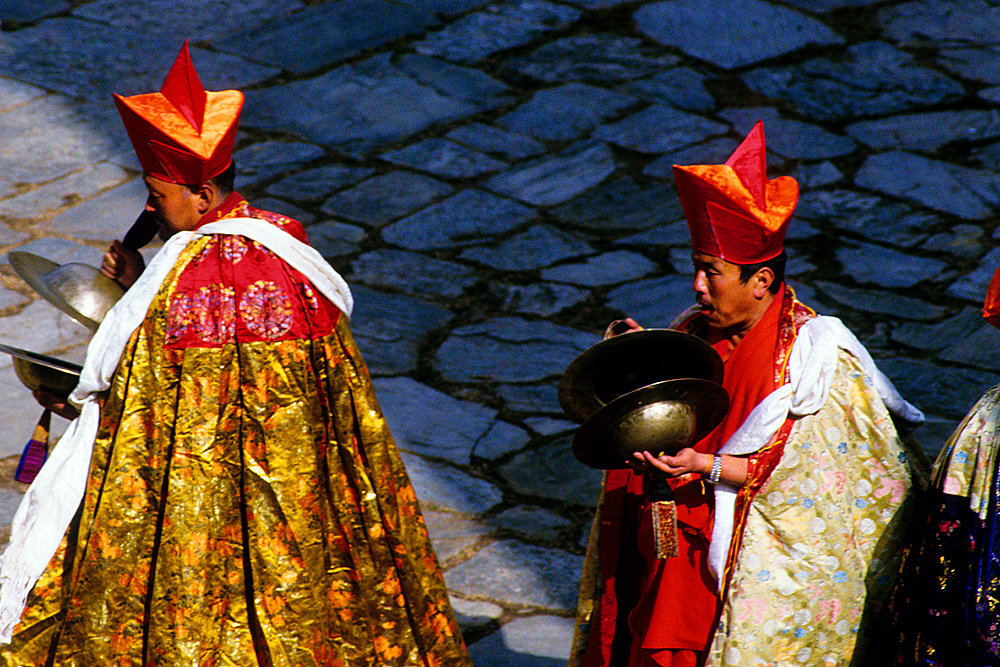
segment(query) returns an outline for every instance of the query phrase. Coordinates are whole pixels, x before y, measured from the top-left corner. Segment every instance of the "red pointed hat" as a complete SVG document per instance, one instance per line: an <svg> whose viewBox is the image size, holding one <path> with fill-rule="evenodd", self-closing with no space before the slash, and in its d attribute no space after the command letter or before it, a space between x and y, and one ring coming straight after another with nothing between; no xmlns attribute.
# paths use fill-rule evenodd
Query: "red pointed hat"
<svg viewBox="0 0 1000 667"><path fill-rule="evenodd" d="M988 288L983 308L983 316L987 322L996 327L1000 328L1000 267L995 272Z"/></svg>
<svg viewBox="0 0 1000 667"><path fill-rule="evenodd" d="M751 264L768 260L780 254L787 226L798 199L798 183L787 175L769 181L766 176L766 160L763 124L759 121L724 165L673 166L676 185L689 227L693 249L738 264Z"/></svg>
<svg viewBox="0 0 1000 667"><path fill-rule="evenodd" d="M165 181L188 185L199 185L222 172L229 166L244 96L238 91L205 92L191 61L186 40L159 92L125 97L115 94L114 99L139 161L145 173Z"/></svg>

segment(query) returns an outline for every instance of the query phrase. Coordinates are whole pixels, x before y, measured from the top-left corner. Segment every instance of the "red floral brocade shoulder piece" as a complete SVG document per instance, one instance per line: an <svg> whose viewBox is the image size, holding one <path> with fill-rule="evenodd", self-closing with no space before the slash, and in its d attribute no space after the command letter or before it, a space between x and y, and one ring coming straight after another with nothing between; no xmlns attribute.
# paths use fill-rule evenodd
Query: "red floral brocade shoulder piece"
<svg viewBox="0 0 1000 667"><path fill-rule="evenodd" d="M341 312L318 292L301 273L292 268L265 247L242 236L219 234L196 239L192 244L196 253L182 270L169 297L166 328L166 348L217 347L227 343L245 343L300 339L314 339L331 333ZM308 242L301 223L290 218L251 207L243 199L230 196L217 213L206 218L201 224L229 218L249 217L268 221L302 242Z"/></svg>

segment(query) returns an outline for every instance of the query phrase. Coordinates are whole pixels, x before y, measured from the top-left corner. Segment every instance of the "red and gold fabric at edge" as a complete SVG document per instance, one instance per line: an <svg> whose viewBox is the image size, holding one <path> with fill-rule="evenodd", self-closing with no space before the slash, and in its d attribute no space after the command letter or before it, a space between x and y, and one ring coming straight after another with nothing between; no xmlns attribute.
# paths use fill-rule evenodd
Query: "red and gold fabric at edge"
<svg viewBox="0 0 1000 667"><path fill-rule="evenodd" d="M239 235L197 236L183 252L127 346L104 403L84 502L59 552L33 590L12 644L0 653L0 665L94 667L125 665L206 667L211 665L471 667L410 481L378 405L367 370L349 330L347 319L299 274L265 248ZM252 217L268 220L304 242L306 236L299 222L252 208L236 194L203 223L223 218Z"/></svg>

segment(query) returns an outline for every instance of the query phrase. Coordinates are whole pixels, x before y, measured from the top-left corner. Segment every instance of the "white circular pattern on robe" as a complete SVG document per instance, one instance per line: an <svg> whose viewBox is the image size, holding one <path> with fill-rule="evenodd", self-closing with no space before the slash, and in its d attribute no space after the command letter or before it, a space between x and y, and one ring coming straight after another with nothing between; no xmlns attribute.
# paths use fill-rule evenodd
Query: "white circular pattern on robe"
<svg viewBox="0 0 1000 667"><path fill-rule="evenodd" d="M786 468L795 468L799 464L800 456L798 451L793 449L794 450L788 451L786 450L783 463L782 461L782 466Z"/></svg>
<svg viewBox="0 0 1000 667"><path fill-rule="evenodd" d="M800 609L795 612L793 616L794 622L798 625L804 625L808 623L812 620L812 616L811 612L807 609Z"/></svg>
<svg viewBox="0 0 1000 667"><path fill-rule="evenodd" d="M805 544L801 543L796 543L790 546L790 556L795 559L801 559L805 557L808 552L808 548Z"/></svg>
<svg viewBox="0 0 1000 667"><path fill-rule="evenodd" d="M848 620L842 619L835 624L834 628L837 634L841 636L845 635L849 632L850 628L850 624Z"/></svg>
<svg viewBox="0 0 1000 667"><path fill-rule="evenodd" d="M764 623L762 628L765 635L772 637L778 632L779 625L777 621L773 619L767 619Z"/></svg>
<svg viewBox="0 0 1000 667"><path fill-rule="evenodd" d="M797 652L796 657L799 662L805 662L809 660L812 654L812 649L808 647L803 647Z"/></svg>
<svg viewBox="0 0 1000 667"><path fill-rule="evenodd" d="M855 495L860 497L867 496L871 493L872 489L872 485L867 479L862 479L857 481L854 487L854 491Z"/></svg>
<svg viewBox="0 0 1000 667"><path fill-rule="evenodd" d="M815 480L811 478L807 478L799 484L800 489L804 495L810 495L810 496L816 492L818 488L818 486Z"/></svg>
<svg viewBox="0 0 1000 667"><path fill-rule="evenodd" d="M752 553L748 555L745 561L746 568L754 572L759 571L762 565L762 562L760 556Z"/></svg>
<svg viewBox="0 0 1000 667"><path fill-rule="evenodd" d="M797 587L793 584L793 582L787 579L782 579L779 583L777 587L778 592L782 595L786 596L790 595L795 592Z"/></svg>
<svg viewBox="0 0 1000 667"><path fill-rule="evenodd" d="M825 441L835 443L841 440L842 436L841 431L837 427L831 426L826 429L825 434Z"/></svg>
<svg viewBox="0 0 1000 667"><path fill-rule="evenodd" d="M818 534L824 532L826 528L826 522L820 517L814 517L810 522L810 528L814 534Z"/></svg>
<svg viewBox="0 0 1000 667"><path fill-rule="evenodd" d="M784 503L784 496L782 492L778 491L774 491L768 494L768 500L772 505L776 506Z"/></svg>
<svg viewBox="0 0 1000 667"><path fill-rule="evenodd" d="M734 647L728 647L726 651L726 661L730 663L736 664L740 663L742 659L742 655L740 651Z"/></svg>
<svg viewBox="0 0 1000 667"><path fill-rule="evenodd" d="M875 531L877 527L875 522L871 519L866 517L860 521L859 525L859 529L862 534L867 535L871 535Z"/></svg>
<svg viewBox="0 0 1000 667"><path fill-rule="evenodd" d="M825 558L825 565L828 569L832 570L836 570L840 564L839 560L836 556L830 555Z"/></svg>

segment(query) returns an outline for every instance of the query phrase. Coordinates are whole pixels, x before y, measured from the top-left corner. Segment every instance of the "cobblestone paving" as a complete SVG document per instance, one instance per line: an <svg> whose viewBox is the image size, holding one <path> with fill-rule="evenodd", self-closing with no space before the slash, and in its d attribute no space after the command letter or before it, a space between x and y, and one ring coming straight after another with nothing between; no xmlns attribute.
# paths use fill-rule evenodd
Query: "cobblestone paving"
<svg viewBox="0 0 1000 667"><path fill-rule="evenodd" d="M574 426L563 418L555 396L559 372L614 319L628 313L647 326L662 326L691 301L688 238L669 173L673 163L722 162L758 118L765 120L772 171L798 177L803 195L789 234L790 280L805 301L848 322L899 388L931 418L917 435L932 454L981 392L1000 381L1000 335L976 314L1000 255L995 214L1000 204L1000 9L992 2L821 0L507 0L218 0L207 15L201 0L13 0L0 6L0 253L21 248L61 261L97 262L108 240L121 236L143 204L137 166L109 96L156 90L185 37L207 89L238 87L248 93L237 151L240 190L258 205L291 214L306 222L312 241L352 285L358 298L352 324L417 488L472 652L479 666L555 667L568 655L577 583L600 476L574 462L568 448ZM0 341L80 361L90 335L36 297L3 260L0 270ZM41 411L0 359L0 476L0 521L7 523L21 490L9 470Z"/></svg>

